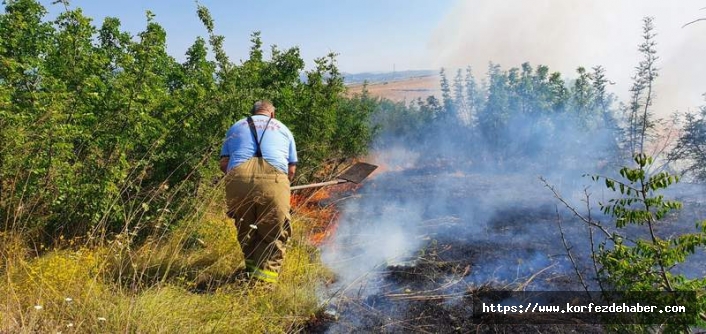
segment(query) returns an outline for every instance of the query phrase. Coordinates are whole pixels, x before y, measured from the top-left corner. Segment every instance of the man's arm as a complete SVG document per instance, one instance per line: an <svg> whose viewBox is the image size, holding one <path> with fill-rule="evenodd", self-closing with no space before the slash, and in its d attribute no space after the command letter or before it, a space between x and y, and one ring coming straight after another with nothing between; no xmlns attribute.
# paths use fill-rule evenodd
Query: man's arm
<svg viewBox="0 0 706 334"><path fill-rule="evenodd" d="M291 183L294 179L294 178L296 170L296 165L298 160L296 148L296 144L294 139L290 131L289 134L290 138L289 153L289 157L288 162L289 160L288 169L288 177Z"/></svg>
<svg viewBox="0 0 706 334"><path fill-rule="evenodd" d="M290 181L291 182L293 181L296 171L296 164L290 164L288 167L288 178Z"/></svg>
<svg viewBox="0 0 706 334"><path fill-rule="evenodd" d="M221 157L220 162L219 160L220 166L220 168L223 173L226 174L229 161L229 157L227 156L223 157Z"/></svg>

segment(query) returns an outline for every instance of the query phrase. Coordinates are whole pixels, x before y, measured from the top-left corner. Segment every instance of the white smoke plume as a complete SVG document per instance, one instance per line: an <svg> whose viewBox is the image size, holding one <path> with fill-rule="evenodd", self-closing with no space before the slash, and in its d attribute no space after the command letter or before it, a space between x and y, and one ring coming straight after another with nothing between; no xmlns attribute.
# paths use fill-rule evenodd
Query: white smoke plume
<svg viewBox="0 0 706 334"><path fill-rule="evenodd" d="M654 16L660 76L657 80L655 110L658 115L665 117L675 111L695 111L697 107L704 104L702 94L706 93L706 22L699 22L683 27L687 23L706 15L706 1L698 0L664 1L660 0L593 0L589 1L571 0L538 0L534 1L512 0L496 1L486 0L458 1L432 36L429 46L436 67L464 67L471 64L478 74L483 72L490 61L508 68L528 61L534 65L542 64L571 78L577 66L591 67L601 65L606 68L608 76L615 84L611 91L622 98L627 96L635 67L640 59L637 49L642 40L642 17Z"/></svg>

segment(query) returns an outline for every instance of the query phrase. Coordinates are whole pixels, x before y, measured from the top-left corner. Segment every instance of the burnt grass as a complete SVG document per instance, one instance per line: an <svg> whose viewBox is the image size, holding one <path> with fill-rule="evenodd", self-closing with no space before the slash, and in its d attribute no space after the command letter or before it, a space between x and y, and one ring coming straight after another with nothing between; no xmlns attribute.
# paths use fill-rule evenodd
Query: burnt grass
<svg viewBox="0 0 706 334"><path fill-rule="evenodd" d="M423 217L410 228L415 237L423 240L416 253L379 265L354 285L342 286L336 282L330 284L321 310L303 330L309 333L470 333L601 333L606 330L601 326L577 320L568 324L501 324L491 314L474 314L474 294L485 291L583 291L564 245L559 228L560 223L581 272L587 281L593 278L586 227L559 205L537 181L536 176L505 176L493 179L478 173L437 173L403 171L398 173L386 173L368 183L362 197L369 197L364 206L372 212L381 211L383 206L400 199L414 197L427 198L434 197L434 201L424 200L418 201ZM428 194L436 186L444 191ZM487 209L487 203L493 203L493 208ZM531 186L518 187L523 183Z"/></svg>
<svg viewBox="0 0 706 334"><path fill-rule="evenodd" d="M479 285L469 282L473 270L473 262L481 256L518 250L509 245L499 249L497 244L473 244L460 242L456 240L439 240L434 239L427 244L422 255L411 261L388 265L381 273L377 282L368 282L381 286L380 291L361 299L354 295L339 298L336 303L323 310L309 325L305 331L312 333L365 333L369 332L460 333L564 333L569 332L592 333L603 333L600 326L589 324L556 325L538 324L499 324L490 316L481 316L474 314L473 303L473 294L484 290L507 289L513 287L504 282L489 282ZM569 284L572 280L568 277L554 280L558 284Z"/></svg>
<svg viewBox="0 0 706 334"><path fill-rule="evenodd" d="M569 332L592 333L603 333L599 325L577 323L569 325L537 324L499 324L490 316L480 316L473 313L474 293L486 290L504 290L521 288L531 279L525 276L512 282L498 280L488 275L480 264L504 261L513 254L526 254L534 252L547 243L521 244L483 240L469 241L468 236L456 233L457 237L450 237L457 226L451 223L438 228L421 249L417 255L385 266L366 284L380 287L377 292L366 296L351 294L340 297L321 311L304 331L312 333L361 333L374 332L409 333L564 333ZM520 208L525 214L514 212L499 212L496 219L492 219L489 225L496 233L509 232L513 221L528 219L544 219L546 224L557 217L540 214L547 208L532 212L527 208ZM554 271L538 279L556 288L569 290L577 288L574 278ZM483 283L472 276L479 273Z"/></svg>

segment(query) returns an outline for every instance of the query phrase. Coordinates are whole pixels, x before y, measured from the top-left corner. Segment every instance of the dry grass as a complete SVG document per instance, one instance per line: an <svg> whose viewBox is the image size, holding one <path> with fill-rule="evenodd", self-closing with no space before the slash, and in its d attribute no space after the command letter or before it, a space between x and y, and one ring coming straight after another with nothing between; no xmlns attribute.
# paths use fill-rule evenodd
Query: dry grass
<svg viewBox="0 0 706 334"><path fill-rule="evenodd" d="M237 245L235 230L230 220L217 214L206 214L176 230L137 246L131 245L128 236L118 236L100 246L73 246L39 252L19 235L7 232L0 233L0 251L2 255L0 293L4 300L0 305L0 332L26 333L43 332L85 332L112 333L116 332L169 333L214 332L218 333L297 332L318 310L317 286L327 274L320 264L317 249L309 244L307 226L295 217L294 231L280 281L275 287L254 285L232 279L232 273L242 266L242 255Z"/></svg>
<svg viewBox="0 0 706 334"><path fill-rule="evenodd" d="M435 75L431 76L426 76L414 77L402 80L368 84L367 88L370 94L373 96L386 98L396 102L406 101L410 102L418 98L424 100L431 95L440 96L440 77ZM351 95L362 92L363 84L348 85L348 94Z"/></svg>

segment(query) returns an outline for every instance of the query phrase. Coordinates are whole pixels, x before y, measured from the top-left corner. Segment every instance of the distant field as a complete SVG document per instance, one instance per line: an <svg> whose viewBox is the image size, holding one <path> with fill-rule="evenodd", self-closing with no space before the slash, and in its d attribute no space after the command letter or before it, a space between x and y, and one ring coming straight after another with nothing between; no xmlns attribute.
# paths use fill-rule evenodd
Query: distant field
<svg viewBox="0 0 706 334"><path fill-rule="evenodd" d="M405 101L409 102L418 98L426 99L430 95L435 95L440 99L440 91L439 76L435 75L426 75L424 76L418 76L399 80L376 82L368 84L368 90L372 95L386 98L395 101ZM348 94L350 95L361 92L363 85L359 83L348 85Z"/></svg>

